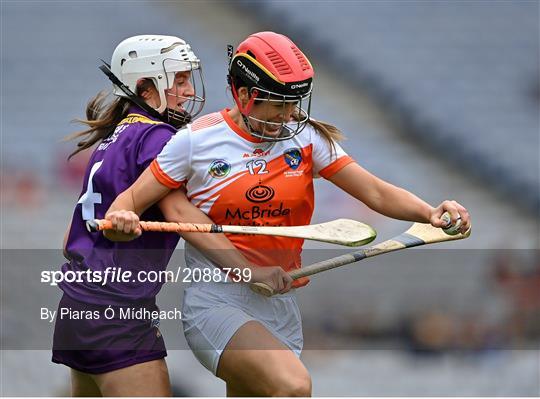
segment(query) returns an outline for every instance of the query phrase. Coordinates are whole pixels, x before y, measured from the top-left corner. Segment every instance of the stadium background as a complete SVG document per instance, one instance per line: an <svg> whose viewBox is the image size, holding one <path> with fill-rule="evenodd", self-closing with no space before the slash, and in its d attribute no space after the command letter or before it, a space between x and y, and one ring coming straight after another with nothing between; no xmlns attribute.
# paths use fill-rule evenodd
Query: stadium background
<svg viewBox="0 0 540 399"><path fill-rule="evenodd" d="M433 204L452 197L466 205L473 217L474 234L466 241L384 257L315 278L299 296L306 329L306 350L303 358L313 377L315 396L451 395L540 396L540 361L539 154L539 3L535 1L396 2L224 1L132 1L109 2L1 1L2 40L1 173L2 324L1 394L7 396L62 395L69 391L67 368L52 364L46 347L23 347L25 333L49 334L51 330L39 323L36 304L60 296L56 287L41 287L34 291L36 271L5 261L10 251L58 250L80 188L84 157L64 161L74 144L60 140L77 129L69 120L83 116L85 104L98 90L109 88L108 81L97 68L100 58L108 60L116 44L127 36L148 33L169 34L185 37L203 61L208 99L205 113L233 103L225 88L226 44L235 44L252 32L270 29L290 35L311 59L317 74L312 115L338 125L348 137L344 147L359 163L377 175L414 192ZM403 231L407 224L380 217L322 181L317 182L316 222L345 216L367 222L378 230L380 241ZM225 386L200 366L188 350L170 350L168 361L176 395L221 396ZM169 348L185 348L178 325L165 325L165 335ZM335 254L328 246L309 243L306 256L318 259ZM179 303L181 294L177 287L165 286L159 303Z"/></svg>

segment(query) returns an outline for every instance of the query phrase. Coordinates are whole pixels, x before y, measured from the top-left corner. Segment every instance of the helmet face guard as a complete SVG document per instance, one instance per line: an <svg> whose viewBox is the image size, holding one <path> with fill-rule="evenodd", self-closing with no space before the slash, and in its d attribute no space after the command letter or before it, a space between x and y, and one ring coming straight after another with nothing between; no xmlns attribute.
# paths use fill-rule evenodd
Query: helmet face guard
<svg viewBox="0 0 540 399"><path fill-rule="evenodd" d="M159 113L160 119L179 129L202 111L205 99L205 89L200 61L185 41L177 37L157 35L142 35L128 38L117 46L112 57L110 71L116 78L113 82L113 94L122 97L127 97L136 104L142 106L152 114ZM137 83L143 79L150 79L159 93L160 101L159 107L155 110L137 97ZM180 95L177 88L173 87L176 74L180 72L189 72L194 94L188 97ZM178 110L167 108L167 98L171 95L177 97L182 104L178 106Z"/></svg>
<svg viewBox="0 0 540 399"><path fill-rule="evenodd" d="M252 35L239 45L235 55L231 58L229 66L229 82L234 100L251 135L261 140L268 141L281 141L290 139L301 132L309 121L310 116L313 73L311 65L305 56L290 39L285 36L271 32L261 32ZM257 117L253 115L253 106L265 102L273 106L266 107L267 115L262 117L257 113ZM249 91L249 100L244 106L239 98L238 91L240 87L246 87ZM275 115L291 116L289 120L276 120Z"/></svg>
<svg viewBox="0 0 540 399"><path fill-rule="evenodd" d="M253 102L253 105L266 102L273 106L266 108L272 110L272 113L278 112L281 115L292 114L290 120L284 120L276 122L271 122L272 116L268 113L262 118L258 118L250 114L252 106L248 109L240 109L244 122L248 128L251 135L263 141L284 141L292 138L301 132L309 122L311 102L311 88L306 94L299 96L283 95L259 88L251 88L250 93L250 103ZM252 127L257 125L257 130Z"/></svg>
<svg viewBox="0 0 540 399"><path fill-rule="evenodd" d="M188 123L203 110L205 102L205 89L202 68L199 62L187 61L179 61L175 59L166 59L163 63L163 69L165 73L167 81L167 90L160 91L160 95L161 105L167 104L167 97L172 97L177 99L179 109L173 108L165 108L166 115L170 124L178 128ZM190 96L184 96L174 84L175 78L177 73L191 71L189 79L194 94Z"/></svg>

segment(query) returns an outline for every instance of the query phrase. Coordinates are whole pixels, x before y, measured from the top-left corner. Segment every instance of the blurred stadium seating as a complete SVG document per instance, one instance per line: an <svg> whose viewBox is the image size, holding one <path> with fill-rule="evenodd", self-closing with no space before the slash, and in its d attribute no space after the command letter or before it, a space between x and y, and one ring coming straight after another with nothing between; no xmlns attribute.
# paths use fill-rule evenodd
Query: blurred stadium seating
<svg viewBox="0 0 540 399"><path fill-rule="evenodd" d="M385 1L381 2L337 1L333 3L271 0L257 3L257 14L310 49L316 60L331 64L336 73L350 83L368 91L400 122L411 139L422 143L465 173L490 183L495 190L506 193L511 200L538 213L540 205L539 174L539 118L540 96L538 30L538 1L499 1L488 4L483 0L461 1ZM239 1L246 9L254 6L253 1Z"/></svg>

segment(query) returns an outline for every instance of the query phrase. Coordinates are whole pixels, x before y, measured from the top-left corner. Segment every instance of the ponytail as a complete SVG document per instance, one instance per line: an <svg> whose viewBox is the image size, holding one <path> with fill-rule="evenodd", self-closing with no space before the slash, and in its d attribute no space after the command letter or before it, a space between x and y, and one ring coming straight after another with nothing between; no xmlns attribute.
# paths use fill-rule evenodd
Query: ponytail
<svg viewBox="0 0 540 399"><path fill-rule="evenodd" d="M120 121L127 115L129 107L132 103L126 98L120 97L116 98L109 103L105 103L108 96L106 92L102 91L89 101L86 110L86 119L75 119L75 122L81 123L88 126L88 129L78 132L66 137L65 141L77 138L83 138L77 144L77 148L69 155L68 160L80 152L91 147L96 143L111 135Z"/></svg>
<svg viewBox="0 0 540 399"><path fill-rule="evenodd" d="M66 141L78 138L84 138L78 142L76 150L69 155L68 160L80 152L91 147L96 143L106 138L112 134L120 122L127 116L129 108L133 103L127 98L123 97L117 97L108 103L106 101L108 96L105 91L101 91L93 98L89 102L86 109L86 119L75 119L74 121L88 126L88 129L73 134L65 138ZM149 78L140 81L137 86L137 92L143 92L156 87Z"/></svg>
<svg viewBox="0 0 540 399"><path fill-rule="evenodd" d="M326 140L330 150L333 154L336 150L335 143L344 140L345 138L344 134L336 127L328 123L318 120L316 120L310 117L307 122ZM298 121L300 120L300 116L296 113L292 117Z"/></svg>
<svg viewBox="0 0 540 399"><path fill-rule="evenodd" d="M331 151L335 151L335 143L344 140L345 138L344 134L336 127L328 123L310 118L308 121L309 124L323 136L328 143L329 147Z"/></svg>

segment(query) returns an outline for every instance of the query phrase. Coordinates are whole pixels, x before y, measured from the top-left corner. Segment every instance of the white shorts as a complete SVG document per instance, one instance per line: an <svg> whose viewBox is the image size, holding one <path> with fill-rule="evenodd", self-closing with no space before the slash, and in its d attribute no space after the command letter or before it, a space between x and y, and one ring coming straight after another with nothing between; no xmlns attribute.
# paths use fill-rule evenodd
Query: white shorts
<svg viewBox="0 0 540 399"><path fill-rule="evenodd" d="M184 296L182 317L185 337L195 356L211 373L216 374L220 356L227 344L239 328L249 321L258 321L299 357L303 346L303 340L301 319L294 291L268 298L252 292L247 284L241 283L206 283L194 284L185 290Z"/></svg>

